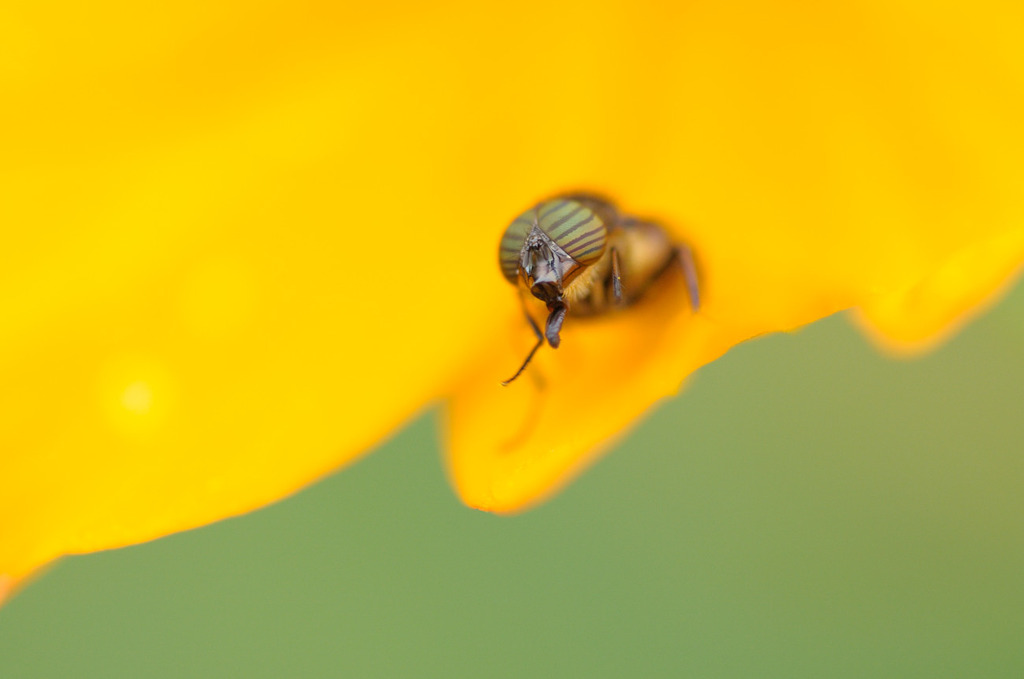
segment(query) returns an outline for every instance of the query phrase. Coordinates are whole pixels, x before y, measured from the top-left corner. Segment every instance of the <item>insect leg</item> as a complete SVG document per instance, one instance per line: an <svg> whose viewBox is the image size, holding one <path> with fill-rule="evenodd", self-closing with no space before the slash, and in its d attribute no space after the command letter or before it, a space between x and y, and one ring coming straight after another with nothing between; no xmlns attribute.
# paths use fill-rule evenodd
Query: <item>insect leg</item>
<svg viewBox="0 0 1024 679"><path fill-rule="evenodd" d="M694 312L698 311L700 306L699 292L697 271L692 252L686 245L678 245L675 251L675 257L679 263L682 269L686 283L691 306Z"/></svg>
<svg viewBox="0 0 1024 679"><path fill-rule="evenodd" d="M545 338L537 324L529 313L526 307L525 300L520 292L520 298L524 315L528 321L530 326L534 333L537 340L535 344L518 370L512 377L502 382L502 386L507 386L521 375L532 359L537 350L543 345Z"/></svg>
<svg viewBox="0 0 1024 679"><path fill-rule="evenodd" d="M623 294L620 270L620 262L618 250L612 246L610 251L611 257L612 286L615 303L620 306L623 302Z"/></svg>

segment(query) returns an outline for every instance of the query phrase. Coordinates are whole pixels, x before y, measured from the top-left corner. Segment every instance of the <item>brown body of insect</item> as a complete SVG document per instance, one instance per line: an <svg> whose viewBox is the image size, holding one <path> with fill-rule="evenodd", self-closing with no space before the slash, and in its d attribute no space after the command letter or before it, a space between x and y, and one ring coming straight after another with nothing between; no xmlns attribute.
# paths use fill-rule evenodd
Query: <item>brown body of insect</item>
<svg viewBox="0 0 1024 679"><path fill-rule="evenodd" d="M660 225L620 213L610 201L587 194L570 194L540 203L516 218L506 230L499 251L499 261L506 278L518 287L525 316L538 340L517 372L502 384L507 386L522 373L545 340L555 349L560 345L560 331L566 316L593 316L633 305L669 270L678 265L684 275L692 309L699 309L697 273L692 252L686 245L674 243ZM545 303L549 313L543 334L525 305L527 292Z"/></svg>

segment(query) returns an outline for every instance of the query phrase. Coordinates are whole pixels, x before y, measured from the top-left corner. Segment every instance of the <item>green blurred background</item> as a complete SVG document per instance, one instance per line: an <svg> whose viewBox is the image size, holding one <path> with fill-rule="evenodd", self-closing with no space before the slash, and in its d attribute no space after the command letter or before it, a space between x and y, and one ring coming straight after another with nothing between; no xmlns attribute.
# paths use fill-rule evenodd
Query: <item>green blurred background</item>
<svg viewBox="0 0 1024 679"><path fill-rule="evenodd" d="M0 609L0 677L514 677L547 676L838 677L1020 677L1024 675L1024 441L1021 406L1024 401L1024 288L1019 290L937 352L916 361L891 361L877 354L843 317L834 317L795 333L751 341L699 372L683 395L665 403L611 453L550 503L518 517L494 517L461 506L445 482L433 413L425 414L361 462L285 501L247 516L132 548L66 559Z"/></svg>

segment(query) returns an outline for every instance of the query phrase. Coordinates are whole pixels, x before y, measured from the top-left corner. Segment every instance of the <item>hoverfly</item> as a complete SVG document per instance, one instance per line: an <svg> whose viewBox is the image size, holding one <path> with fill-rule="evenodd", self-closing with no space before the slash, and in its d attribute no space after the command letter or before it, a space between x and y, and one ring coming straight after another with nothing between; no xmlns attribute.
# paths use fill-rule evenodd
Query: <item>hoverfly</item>
<svg viewBox="0 0 1024 679"><path fill-rule="evenodd" d="M566 316L594 316L633 304L673 266L680 266L684 275L691 307L695 312L699 306L697 274L692 253L686 245L674 244L661 226L619 212L613 204L596 196L584 194L572 194L541 202L520 215L507 227L500 242L499 261L504 277L518 288L524 314L536 336L536 343L517 372L502 384L506 386L521 375L545 339L553 349L560 345L560 331ZM526 290L545 303L549 313L543 333L528 311L525 296Z"/></svg>

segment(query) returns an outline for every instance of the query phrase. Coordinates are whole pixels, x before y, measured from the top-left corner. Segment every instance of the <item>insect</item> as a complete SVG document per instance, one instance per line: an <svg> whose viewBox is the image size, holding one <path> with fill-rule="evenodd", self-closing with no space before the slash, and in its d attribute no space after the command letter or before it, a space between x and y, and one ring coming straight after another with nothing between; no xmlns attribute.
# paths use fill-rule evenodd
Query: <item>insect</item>
<svg viewBox="0 0 1024 679"><path fill-rule="evenodd" d="M680 266L684 275L691 307L695 312L699 307L697 272L691 250L686 245L674 244L664 230L657 224L620 213L613 204L599 197L586 194L571 194L541 202L515 218L502 235L499 250L499 261L504 277L518 289L524 314L536 336L536 343L517 372L502 384L506 386L521 375L545 340L553 349L560 345L560 332L566 316L594 316L634 304L673 266ZM526 306L526 291L545 303L549 313L543 334Z"/></svg>

